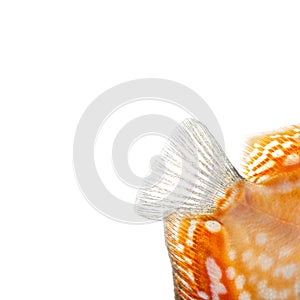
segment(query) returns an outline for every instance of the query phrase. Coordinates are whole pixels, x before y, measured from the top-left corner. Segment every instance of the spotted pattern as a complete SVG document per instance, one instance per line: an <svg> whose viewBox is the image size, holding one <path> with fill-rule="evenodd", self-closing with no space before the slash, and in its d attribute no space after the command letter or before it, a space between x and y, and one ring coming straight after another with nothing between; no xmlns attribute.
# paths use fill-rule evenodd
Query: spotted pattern
<svg viewBox="0 0 300 300"><path fill-rule="evenodd" d="M173 274L175 287L176 299L209 299L213 300L224 299L229 299L230 295L234 295L237 299L239 293L235 291L235 286L230 286L228 276L227 278L225 267L227 263L220 259L225 246L224 233L221 223L215 220L202 218L201 216L191 216L173 215L168 218L166 225L167 244L173 267ZM206 249L206 255L198 255L202 249ZM173 230L178 230L177 240L174 237ZM192 243L187 242L192 240Z"/></svg>
<svg viewBox="0 0 300 300"><path fill-rule="evenodd" d="M249 180L253 182L260 183L264 182L270 178L270 175L273 176L281 172L300 163L300 141L299 126L291 126L275 133L264 134L253 138L248 141L244 154L243 171L244 176Z"/></svg>
<svg viewBox="0 0 300 300"><path fill-rule="evenodd" d="M205 227L207 228L209 232L213 233L215 232L219 232L221 229L221 224L219 222L215 221L206 221L205 223Z"/></svg>
<svg viewBox="0 0 300 300"><path fill-rule="evenodd" d="M173 215L169 217L166 226L167 245L172 263L176 295L177 299L209 299L213 300L222 299L295 299L296 295L300 294L300 283L295 283L295 278L300 277L300 266L298 245L300 244L300 238L297 227L288 223L283 227L278 227L277 220L267 216L262 212L258 213L254 207L243 204L244 199L241 195L242 200L237 201L238 205L225 215L220 217L220 221L213 219L209 216L193 215ZM285 190L291 192L289 188Z"/></svg>
<svg viewBox="0 0 300 300"><path fill-rule="evenodd" d="M250 141L247 151L245 171L246 177L253 183L245 182L243 186L239 186L239 192L229 190L230 200L229 210L225 212L221 210L213 215L185 214L175 213L168 217L165 223L166 240L172 265L176 300L192 300L202 299L211 300L236 299L240 300L261 299L300 299L300 176L300 127L294 126L278 132L259 137ZM220 199L219 204L221 208L227 199Z"/></svg>

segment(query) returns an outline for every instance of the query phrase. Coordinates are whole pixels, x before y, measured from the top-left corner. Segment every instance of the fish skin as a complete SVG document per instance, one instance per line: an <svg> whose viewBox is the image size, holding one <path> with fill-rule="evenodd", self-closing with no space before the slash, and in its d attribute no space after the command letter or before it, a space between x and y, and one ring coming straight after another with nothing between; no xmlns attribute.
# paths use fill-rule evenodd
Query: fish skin
<svg viewBox="0 0 300 300"><path fill-rule="evenodd" d="M227 191L228 196L218 200L217 210L211 215L203 215L195 213L174 213L165 220L165 230L166 242L172 264L175 290L175 299L185 300L190 299L238 299L242 300L255 299L300 299L300 165L297 157L300 151L300 145L297 132L300 127L294 126L287 129L263 135L250 141L245 152L244 174L246 178L234 184ZM294 155L294 163L284 163L290 155ZM271 161L273 162L271 168L262 168ZM284 148L283 144L289 142L291 146ZM253 168L256 161L260 161L257 167ZM255 155L249 156L256 148ZM275 146L270 148L270 142ZM277 150L277 155L272 155ZM224 203L228 206L225 210Z"/></svg>
<svg viewBox="0 0 300 300"><path fill-rule="evenodd" d="M300 280L300 235L299 224L289 222L296 213L291 213L289 220L276 217L267 211L260 209L259 205L263 191L256 192L246 181L240 188L242 192L236 196L234 203L227 212L218 216L184 215L174 214L168 217L165 223L166 233L166 241L173 268L174 283L176 299L207 299L200 297L198 293L205 293L209 299L297 299L300 295L297 290ZM209 276L208 260L214 260L221 273L216 284L213 285L212 276ZM214 286L220 284L220 294L212 292L217 290ZM192 234L190 228L195 222L195 228ZM177 238L173 237L175 229ZM300 196L300 189L297 194Z"/></svg>
<svg viewBox="0 0 300 300"><path fill-rule="evenodd" d="M237 172L205 125L197 120L187 119L178 127L162 152L163 164L159 164L158 177L140 190L137 196L136 212L147 218L164 221L166 244L172 266L175 296L176 300L210 299L208 300L229 299L245 300L254 299L285 299L289 300L300 299L300 126L291 126L271 132L261 134L250 139L247 143L243 155L241 175ZM174 191L174 180L178 182Z"/></svg>

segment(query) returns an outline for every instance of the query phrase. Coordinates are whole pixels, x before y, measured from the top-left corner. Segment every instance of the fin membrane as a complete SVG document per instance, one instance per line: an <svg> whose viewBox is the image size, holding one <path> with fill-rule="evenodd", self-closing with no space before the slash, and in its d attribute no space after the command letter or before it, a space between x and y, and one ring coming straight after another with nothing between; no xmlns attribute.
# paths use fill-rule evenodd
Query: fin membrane
<svg viewBox="0 0 300 300"><path fill-rule="evenodd" d="M147 218L157 220L161 220L178 210L186 212L199 213L205 215L213 213L216 208L216 200L224 197L227 189L236 181L241 178L227 158L222 148L204 125L198 121L193 119L185 119L175 130L173 134L168 140L160 155L153 163L153 174L145 180L143 187L139 189L136 202L136 210L138 214Z"/></svg>

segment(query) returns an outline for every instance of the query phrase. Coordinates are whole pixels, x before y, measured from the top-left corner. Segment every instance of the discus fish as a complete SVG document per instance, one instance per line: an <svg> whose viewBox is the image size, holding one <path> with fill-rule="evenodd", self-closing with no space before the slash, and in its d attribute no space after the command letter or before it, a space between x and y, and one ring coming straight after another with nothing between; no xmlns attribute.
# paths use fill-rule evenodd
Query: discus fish
<svg viewBox="0 0 300 300"><path fill-rule="evenodd" d="M175 296L176 300L206 299L236 299L240 300L259 299L300 299L300 126L292 126L273 132L262 134L249 140L244 151L241 176L227 158L221 147L203 124L193 119L187 119L177 128L164 148L159 158L154 165L154 172L140 189L137 196L136 209L139 214L150 219L163 220L165 227L165 240L172 266Z"/></svg>

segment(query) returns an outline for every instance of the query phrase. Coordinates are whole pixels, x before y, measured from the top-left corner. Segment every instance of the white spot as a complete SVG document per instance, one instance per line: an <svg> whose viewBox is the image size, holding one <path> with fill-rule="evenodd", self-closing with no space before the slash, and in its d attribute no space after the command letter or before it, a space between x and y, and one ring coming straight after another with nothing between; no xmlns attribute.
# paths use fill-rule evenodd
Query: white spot
<svg viewBox="0 0 300 300"><path fill-rule="evenodd" d="M293 183L283 181L283 182L276 185L276 190L280 193L288 193L292 191L294 189L298 187Z"/></svg>
<svg viewBox="0 0 300 300"><path fill-rule="evenodd" d="M226 275L229 280L233 280L235 278L236 272L235 274L235 269L232 267L228 267L226 271Z"/></svg>
<svg viewBox="0 0 300 300"><path fill-rule="evenodd" d="M268 161L255 171L256 175L257 174L261 173L271 168L275 165L275 162L272 160L270 160Z"/></svg>
<svg viewBox="0 0 300 300"><path fill-rule="evenodd" d="M172 233L172 239L175 239L173 240L178 241L178 233Z"/></svg>
<svg viewBox="0 0 300 300"><path fill-rule="evenodd" d="M272 156L275 158L279 157L284 156L284 152L280 149L275 150L273 153L272 151Z"/></svg>
<svg viewBox="0 0 300 300"><path fill-rule="evenodd" d="M293 146L293 142L288 141L288 142L283 143L282 146L282 147L287 148L289 148L292 144Z"/></svg>
<svg viewBox="0 0 300 300"><path fill-rule="evenodd" d="M244 286L245 282L245 277L244 275L240 275L236 277L235 282L236 287L238 290L242 290Z"/></svg>
<svg viewBox="0 0 300 300"><path fill-rule="evenodd" d="M210 298L209 297L205 292L199 291L198 294L199 297L206 300Z"/></svg>
<svg viewBox="0 0 300 300"><path fill-rule="evenodd" d="M264 245L266 243L267 239L267 234L265 233L258 233L256 236L255 241L257 245Z"/></svg>
<svg viewBox="0 0 300 300"><path fill-rule="evenodd" d="M264 254L260 254L262 255L259 255L258 260L259 265L260 265L262 270L265 271L269 270L271 267L273 263L273 259Z"/></svg>
<svg viewBox="0 0 300 300"><path fill-rule="evenodd" d="M172 236L175 241L178 241L179 227L180 222L176 222L173 227L173 228L172 232L173 230Z"/></svg>
<svg viewBox="0 0 300 300"><path fill-rule="evenodd" d="M236 251L234 250L230 250L228 254L229 258L231 261L235 260L236 256Z"/></svg>
<svg viewBox="0 0 300 300"><path fill-rule="evenodd" d="M246 158L246 163L249 163L251 161L251 157L249 156L247 157Z"/></svg>
<svg viewBox="0 0 300 300"><path fill-rule="evenodd" d="M192 246L193 244L193 242L189 239L187 239L186 243L188 246Z"/></svg>
<svg viewBox="0 0 300 300"><path fill-rule="evenodd" d="M291 255L293 251L293 249L291 248L285 247L287 248L284 248L279 251L279 256L278 254L279 259L285 258Z"/></svg>
<svg viewBox="0 0 300 300"><path fill-rule="evenodd" d="M242 257L243 262L249 262L253 257L253 252L250 250L245 250L247 251L243 252Z"/></svg>
<svg viewBox="0 0 300 300"><path fill-rule="evenodd" d="M271 135L270 138L278 138L282 136L279 134L275 134L277 135Z"/></svg>
<svg viewBox="0 0 300 300"><path fill-rule="evenodd" d="M278 298L281 299L288 299L288 298L290 295L291 291L289 289L285 289L285 290L278 291Z"/></svg>
<svg viewBox="0 0 300 300"><path fill-rule="evenodd" d="M288 264L290 265L281 266L277 267L274 272L274 276L281 276L286 279L290 279L295 273L297 269L296 265L294 264Z"/></svg>
<svg viewBox="0 0 300 300"><path fill-rule="evenodd" d="M259 183L263 182L269 179L271 177L268 175L264 175L260 177L259 177L257 181L255 182Z"/></svg>
<svg viewBox="0 0 300 300"><path fill-rule="evenodd" d="M300 162L300 158L299 155L295 154L290 154L292 155L288 155L284 162L284 165L289 166L287 165L292 165L296 164Z"/></svg>
<svg viewBox="0 0 300 300"><path fill-rule="evenodd" d="M206 221L205 223L205 227L211 232L213 233L218 232L221 230L221 226L219 222L215 221Z"/></svg>
<svg viewBox="0 0 300 300"><path fill-rule="evenodd" d="M173 255L175 259L179 261L184 262L184 259L183 259L177 255L176 254L172 254L172 257Z"/></svg>
<svg viewBox="0 0 300 300"><path fill-rule="evenodd" d="M292 129L296 132L300 132L300 129L298 128L294 128Z"/></svg>
<svg viewBox="0 0 300 300"><path fill-rule="evenodd" d="M193 220L192 219L191 224L188 230L188 237L192 239L193 237L194 229L195 231L196 227L197 221Z"/></svg>
<svg viewBox="0 0 300 300"><path fill-rule="evenodd" d="M188 283L184 280L182 276L180 276L177 274L175 274L175 275L178 280L178 281L182 282L183 285L187 287L191 292L192 290L192 289Z"/></svg>
<svg viewBox="0 0 300 300"><path fill-rule="evenodd" d="M181 272L185 274L189 277L191 281L194 281L194 277L191 271L192 270L188 270L188 271L181 267L182 266L177 266L177 267ZM177 277L190 289L191 289L190 285L186 282L182 276L179 276L181 277Z"/></svg>
<svg viewBox="0 0 300 300"><path fill-rule="evenodd" d="M178 244L176 247L176 248L179 252L183 252L184 248L185 247L181 244Z"/></svg>
<svg viewBox="0 0 300 300"><path fill-rule="evenodd" d="M271 142L265 146L265 149L268 150L280 144L279 143L277 140L275 140Z"/></svg>
<svg viewBox="0 0 300 300"><path fill-rule="evenodd" d="M239 295L238 300L251 300L251 297L249 293L245 291L243 292Z"/></svg>
<svg viewBox="0 0 300 300"><path fill-rule="evenodd" d="M250 157L252 158L256 156L256 155L260 153L260 152L257 148L253 148L255 149L250 153Z"/></svg>
<svg viewBox="0 0 300 300"><path fill-rule="evenodd" d="M255 174L254 171L251 170L248 174L249 176L253 176Z"/></svg>
<svg viewBox="0 0 300 300"><path fill-rule="evenodd" d="M298 132L296 135L295 133L293 137L296 138L296 139L300 137L300 134Z"/></svg>
<svg viewBox="0 0 300 300"><path fill-rule="evenodd" d="M300 281L297 281L294 286L295 293L296 295L300 295Z"/></svg>
<svg viewBox="0 0 300 300"><path fill-rule="evenodd" d="M206 261L206 267L210 280L210 285L212 296L212 300L219 300L219 295L222 294L226 294L227 292L226 288L225 287L220 281L220 280L222 276L222 272L220 268L216 263L214 259L210 257L208 257Z"/></svg>
<svg viewBox="0 0 300 300"><path fill-rule="evenodd" d="M264 161L266 158L267 160L267 156L265 155L263 155L261 156L252 163L249 167L249 169L253 169L254 168Z"/></svg>
<svg viewBox="0 0 300 300"><path fill-rule="evenodd" d="M194 282L195 280L193 273L191 270L188 270L187 274L190 279L190 280Z"/></svg>
<svg viewBox="0 0 300 300"><path fill-rule="evenodd" d="M189 262L187 263L192 264L192 260L190 258L186 257L185 258L186 262Z"/></svg>
<svg viewBox="0 0 300 300"><path fill-rule="evenodd" d="M265 280L258 282L258 289L259 295L265 299L272 300L279 299L278 296L278 294L276 290L272 288L267 286L267 284L266 280Z"/></svg>

